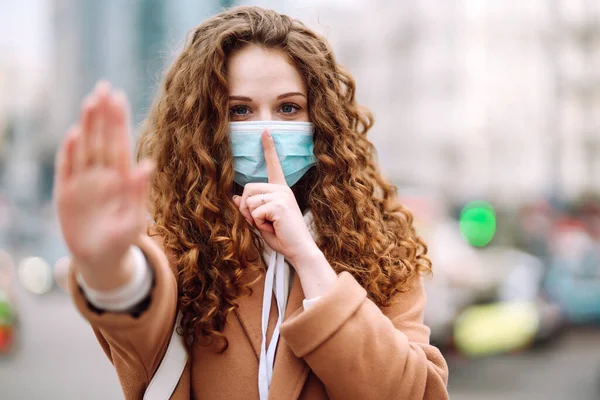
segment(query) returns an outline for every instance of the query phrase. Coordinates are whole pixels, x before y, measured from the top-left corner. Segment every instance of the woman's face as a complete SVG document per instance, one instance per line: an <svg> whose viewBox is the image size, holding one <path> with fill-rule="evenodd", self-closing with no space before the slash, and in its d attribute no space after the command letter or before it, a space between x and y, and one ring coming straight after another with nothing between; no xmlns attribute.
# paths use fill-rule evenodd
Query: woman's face
<svg viewBox="0 0 600 400"><path fill-rule="evenodd" d="M228 59L227 68L229 91L229 99L230 121L299 121L308 122L309 118L306 87L300 74L282 51L250 44L234 52Z"/></svg>

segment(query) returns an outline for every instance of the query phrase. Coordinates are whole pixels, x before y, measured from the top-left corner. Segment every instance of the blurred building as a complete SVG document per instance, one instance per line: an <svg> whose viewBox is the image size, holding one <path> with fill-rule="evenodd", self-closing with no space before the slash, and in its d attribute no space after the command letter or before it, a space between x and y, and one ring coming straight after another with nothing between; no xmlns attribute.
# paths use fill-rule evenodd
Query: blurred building
<svg viewBox="0 0 600 400"><path fill-rule="evenodd" d="M80 102L99 79L108 79L112 84L125 90L131 101L136 123L142 119L150 104L164 68L172 59L173 54L181 47L188 31L229 2L214 0L203 1L183 0L174 1L160 0L114 0L102 1L54 0L55 41L56 45L54 75L61 109L56 113L56 124L59 135L76 117Z"/></svg>
<svg viewBox="0 0 600 400"><path fill-rule="evenodd" d="M49 87L47 79L49 70L50 51L40 37L44 37L50 28L47 3L37 0L25 0L21 2L4 2L0 11L0 176L0 193L10 198L10 202L30 206L36 204L38 192L37 188L43 184L39 166L40 147L37 143L44 138L45 109L48 105L48 91Z"/></svg>
<svg viewBox="0 0 600 400"><path fill-rule="evenodd" d="M567 194L573 196L584 191L598 192L600 185L600 2L593 0L555 0L554 5L554 28L558 34L553 49L557 54L552 58L556 61L557 141L555 151L557 163L560 167L557 173L557 180Z"/></svg>
<svg viewBox="0 0 600 400"><path fill-rule="evenodd" d="M372 137L379 151L381 163L393 181L402 186L422 187L437 190L456 201L485 197L510 206L535 197L553 195L575 197L587 190L600 190L599 127L600 110L598 76L600 69L600 2L593 0L542 0L522 1L464 0L445 2L434 0L376 0L284 2L267 0L245 2L273 7L301 18L329 39L340 61L350 69L357 82L359 100L371 108L377 117Z"/></svg>
<svg viewBox="0 0 600 400"><path fill-rule="evenodd" d="M139 123L145 115L163 71L184 42L186 32L224 6L247 3L271 7L299 18L329 39L339 60L351 71L358 85L358 100L373 109L377 121L371 137L377 147L383 169L397 185L441 192L456 201L482 197L509 205L554 193L572 198L588 190L600 190L600 27L600 3L594 0L534 0L528 1L460 0L445 2L434 0L318 0L291 1L177 0L117 0L95 1L63 0L29 0L19 3L37 11L36 26L44 15L51 27L50 31L35 31L42 46L32 46L32 54L43 53L42 57L15 65L8 57L0 57L0 138L19 137L21 145L11 144L12 152L3 151L5 161L29 179L11 180L29 198L32 187L40 187L46 199L50 194L53 158L60 138L77 117L80 102L98 79L105 78L126 91L132 103L135 122ZM9 37L18 26L4 22L26 20L26 14L3 18L4 43L22 46L23 42Z"/></svg>

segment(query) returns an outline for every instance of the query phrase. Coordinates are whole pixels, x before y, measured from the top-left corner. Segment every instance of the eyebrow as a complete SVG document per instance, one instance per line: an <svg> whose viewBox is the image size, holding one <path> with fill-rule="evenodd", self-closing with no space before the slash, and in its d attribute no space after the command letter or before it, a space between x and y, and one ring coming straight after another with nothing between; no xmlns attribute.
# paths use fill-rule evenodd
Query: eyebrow
<svg viewBox="0 0 600 400"><path fill-rule="evenodd" d="M289 92L279 95L277 98L278 100L281 99L296 96L301 96L306 98L306 95L300 92Z"/></svg>
<svg viewBox="0 0 600 400"><path fill-rule="evenodd" d="M300 92L289 92L282 94L277 97L278 100L290 97L297 96L301 96L306 98L306 95ZM248 102L252 102L252 100L250 97L242 96L231 96L230 95L229 100L235 100Z"/></svg>

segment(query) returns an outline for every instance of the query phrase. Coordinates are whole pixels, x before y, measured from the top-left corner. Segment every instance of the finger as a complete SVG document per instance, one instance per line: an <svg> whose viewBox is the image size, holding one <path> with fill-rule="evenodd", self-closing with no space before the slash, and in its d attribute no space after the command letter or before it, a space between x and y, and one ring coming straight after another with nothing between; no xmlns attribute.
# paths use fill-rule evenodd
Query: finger
<svg viewBox="0 0 600 400"><path fill-rule="evenodd" d="M243 214L253 222L250 223L254 224L250 211L247 204L247 200L250 196L262 193L269 193L281 190L284 186L278 186L273 184L265 183L250 183L245 185L240 201L240 205L239 207Z"/></svg>
<svg viewBox="0 0 600 400"><path fill-rule="evenodd" d="M245 185L240 202L240 209L247 216L252 220L251 211L248 206L247 202L248 198L265 193L265 197L269 193L280 192L284 190L291 190L286 186L267 183L250 183Z"/></svg>
<svg viewBox="0 0 600 400"><path fill-rule="evenodd" d="M101 82L98 89L98 104L94 119L92 123L92 132L89 145L90 143L91 164L105 165L105 146L107 142L106 136L108 128L108 120L109 106L111 95L110 93L111 89L109 82Z"/></svg>
<svg viewBox="0 0 600 400"><path fill-rule="evenodd" d="M265 232L275 233L275 230L272 222L271 222L274 218L277 206L275 203L271 202L261 206L256 209L252 212L252 218L254 219L256 227L261 231L267 231Z"/></svg>
<svg viewBox="0 0 600 400"><path fill-rule="evenodd" d="M146 160L141 161L132 173L131 176L132 188L134 199L137 205L144 207L143 203L146 199L147 196L147 192L149 188L150 178L155 166L154 162L148 159L144 159Z"/></svg>
<svg viewBox="0 0 600 400"><path fill-rule="evenodd" d="M267 183L250 183L245 185L242 196L247 198L253 196L263 193L271 193L282 192L290 189L286 188L288 187L283 187L279 185Z"/></svg>
<svg viewBox="0 0 600 400"><path fill-rule="evenodd" d="M109 90L108 83L101 80L96 86L92 95L91 94L92 100L93 108L89 117L89 121L82 121L82 148L83 152L79 163L81 168L85 168L92 165L95 165L98 161L96 134L98 130L98 119L102 117L101 109L102 98L106 96Z"/></svg>
<svg viewBox="0 0 600 400"><path fill-rule="evenodd" d="M74 170L79 171L85 169L88 163L87 144L86 144L90 139L92 124L96 110L97 104L97 98L94 91L83 101L80 113L80 135L76 149Z"/></svg>
<svg viewBox="0 0 600 400"><path fill-rule="evenodd" d="M246 201L247 206L251 213L257 208L273 200L273 194L266 193L262 194L261 192L261 194L248 197Z"/></svg>
<svg viewBox="0 0 600 400"><path fill-rule="evenodd" d="M264 151L268 180L269 183L276 184L287 185L284 174L276 150L274 140L266 127L262 134L261 139Z"/></svg>
<svg viewBox="0 0 600 400"><path fill-rule="evenodd" d="M147 159L139 163L139 165L132 171L131 178L132 202L136 211L134 213L135 223L140 225L140 228L146 224L147 209L149 204L149 195L151 184L151 175L155 168L155 163Z"/></svg>
<svg viewBox="0 0 600 400"><path fill-rule="evenodd" d="M76 142L78 131L77 126L73 126L68 130L62 145L56 156L55 175L55 186L57 187L61 185L71 177L74 171L73 169L74 165L73 159L74 157L74 149Z"/></svg>
<svg viewBox="0 0 600 400"><path fill-rule="evenodd" d="M242 215L250 225L254 225L254 221L252 219L250 212L247 208L243 209L241 206L242 196L234 195L233 200Z"/></svg>
<svg viewBox="0 0 600 400"><path fill-rule="evenodd" d="M107 104L106 130L104 134L104 140L105 140L103 148L104 153L103 156L104 165L109 168L116 168L118 164L119 144L117 139L119 134L118 130L121 129L122 118L119 106L115 99L115 95L110 95Z"/></svg>
<svg viewBox="0 0 600 400"><path fill-rule="evenodd" d="M239 209L242 214L247 221L252 225L255 225L249 209L247 205L247 199L249 196L249 192L254 185L252 184L245 184L243 192L241 197L239 200Z"/></svg>
<svg viewBox="0 0 600 400"><path fill-rule="evenodd" d="M253 221L249 211L248 209L244 210L240 207L242 203L242 196L235 195L234 197L233 195L233 202L240 211L240 212L244 218L250 225L254 225L254 221Z"/></svg>
<svg viewBox="0 0 600 400"><path fill-rule="evenodd" d="M116 121L115 138L114 136L115 144L113 148L115 152L114 156L116 161L116 166L123 174L127 174L130 168L131 162L131 139L129 133L130 114L129 110L129 106L126 95L122 90L118 90L114 96L114 109Z"/></svg>

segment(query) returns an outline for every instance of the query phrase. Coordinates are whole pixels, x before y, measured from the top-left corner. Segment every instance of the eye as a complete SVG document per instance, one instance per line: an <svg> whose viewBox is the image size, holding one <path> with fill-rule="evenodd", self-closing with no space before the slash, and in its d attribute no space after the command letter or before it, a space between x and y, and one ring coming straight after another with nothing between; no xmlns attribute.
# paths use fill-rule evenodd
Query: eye
<svg viewBox="0 0 600 400"><path fill-rule="evenodd" d="M286 103L281 106L280 109L281 112L288 115L293 115L297 113L301 110L301 107L296 104L292 103Z"/></svg>
<svg viewBox="0 0 600 400"><path fill-rule="evenodd" d="M233 117L241 117L246 116L250 113L250 109L246 106L242 105L237 105L230 108L230 115Z"/></svg>

